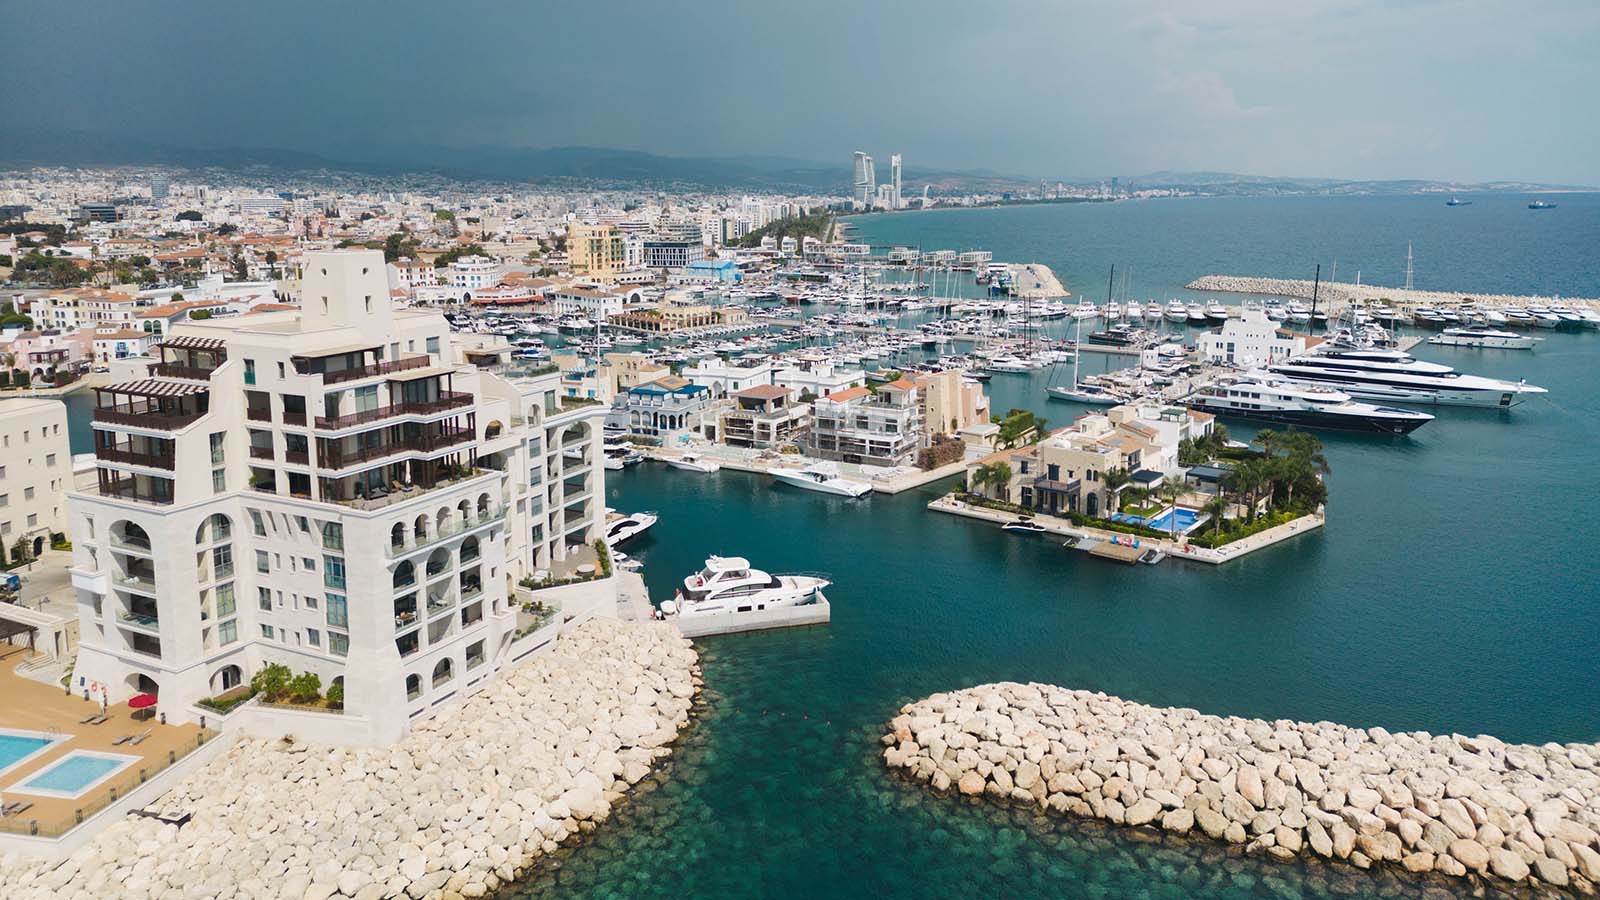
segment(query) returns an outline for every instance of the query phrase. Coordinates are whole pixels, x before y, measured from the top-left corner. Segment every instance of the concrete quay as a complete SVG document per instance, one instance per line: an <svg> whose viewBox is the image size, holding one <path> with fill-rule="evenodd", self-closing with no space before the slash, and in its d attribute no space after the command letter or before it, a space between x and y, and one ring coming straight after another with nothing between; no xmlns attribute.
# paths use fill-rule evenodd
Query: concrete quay
<svg viewBox="0 0 1600 900"><path fill-rule="evenodd" d="M1594 895L1600 878L1600 744L1507 744L1491 736L1438 735L1318 723L1204 715L1192 709L1153 707L1102 694L1047 685L1005 682L934 695L902 707L882 737L886 766L937 791L1031 808L1048 815L1091 817L1119 825L1222 841L1282 860L1311 856L1364 868L1387 864L1419 877L1461 878L1536 891Z"/></svg>
<svg viewBox="0 0 1600 900"><path fill-rule="evenodd" d="M1520 307L1552 303L1554 299L1546 296L1490 294L1466 291L1429 291L1325 281L1318 286L1311 280L1297 280L1221 275L1205 275L1185 285L1188 290L1225 293L1262 294L1310 301L1315 291L1320 301L1337 308L1353 303L1387 300L1393 305L1409 310L1419 307L1456 307L1470 300L1479 306ZM1564 298L1559 301L1568 306L1582 305L1600 309L1600 298Z"/></svg>
<svg viewBox="0 0 1600 900"><path fill-rule="evenodd" d="M1193 546L1181 537L1176 540L1138 537L1142 545L1157 547L1173 558L1180 558L1213 565L1223 564L1320 528L1324 523L1324 517L1317 515L1307 515L1215 549ZM1030 518L1049 533L1074 540L1126 541L1136 537L1124 533L1077 525L1067 519L1035 513ZM930 501L928 509L1001 525L1017 521L1019 514L967 504L951 494Z"/></svg>
<svg viewBox="0 0 1600 900"><path fill-rule="evenodd" d="M776 468L800 468L818 461L807 457L791 454L753 453L717 445L709 446L698 445L680 449L642 447L638 448L647 458L660 461L678 458L687 453L716 462L725 469L763 475ZM931 470L882 469L877 467L839 463L840 474L844 479L868 483L875 493L894 494L913 489L945 478L963 474L965 470L964 460ZM685 471L685 477L704 477Z"/></svg>

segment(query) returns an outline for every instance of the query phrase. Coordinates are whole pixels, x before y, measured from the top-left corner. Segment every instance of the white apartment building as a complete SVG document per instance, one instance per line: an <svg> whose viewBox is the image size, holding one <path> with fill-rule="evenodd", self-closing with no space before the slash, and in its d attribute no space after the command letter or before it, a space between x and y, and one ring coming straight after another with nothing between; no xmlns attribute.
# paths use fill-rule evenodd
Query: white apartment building
<svg viewBox="0 0 1600 900"><path fill-rule="evenodd" d="M477 367L437 312L392 307L382 253L356 250L308 253L303 269L301 308L176 324L143 377L98 388L94 419L98 488L69 495L81 644L72 689L102 682L115 703L136 692L156 692L168 720L191 721L207 713L194 703L246 683L262 667L275 662L344 688L344 712L335 725L291 724L347 743L388 744L445 703L479 689L488 675L531 650L510 592L522 575L559 566L598 538L605 504L598 435L604 407L561 403L557 374L512 381Z"/></svg>
<svg viewBox="0 0 1600 900"><path fill-rule="evenodd" d="M462 290L477 290L498 284L501 277L501 267L494 259L476 255L471 255L455 259L450 263L449 274L449 282L452 287Z"/></svg>
<svg viewBox="0 0 1600 900"><path fill-rule="evenodd" d="M693 383L710 389L713 399L720 399L747 389L761 385L773 385L775 366L768 360L745 362L735 359L726 361L716 357L710 357L685 367L682 372L683 377Z"/></svg>
<svg viewBox="0 0 1600 900"><path fill-rule="evenodd" d="M1263 366L1306 352L1306 337L1281 329L1260 309L1246 308L1241 318L1229 318L1219 330L1205 333L1199 336L1197 344L1203 358L1213 362L1226 362L1244 366Z"/></svg>
<svg viewBox="0 0 1600 900"><path fill-rule="evenodd" d="M15 560L19 543L25 545L29 557L37 557L49 545L51 532L66 532L65 498L72 472L65 404L58 400L34 399L0 399L0 560Z"/></svg>
<svg viewBox="0 0 1600 900"><path fill-rule="evenodd" d="M772 374L772 384L793 389L797 396L828 397L838 392L865 386L866 380L864 371L857 369L839 368L830 363L801 360L798 365L778 370Z"/></svg>
<svg viewBox="0 0 1600 900"><path fill-rule="evenodd" d="M592 289L573 287L550 292L549 297L553 312L558 315L574 315L593 321L620 314L624 311L625 295L616 293Z"/></svg>
<svg viewBox="0 0 1600 900"><path fill-rule="evenodd" d="M872 465L894 466L911 465L924 443L923 413L917 385L902 379L880 386L875 394L863 387L850 388L812 402L813 422L806 442L809 454L822 459Z"/></svg>

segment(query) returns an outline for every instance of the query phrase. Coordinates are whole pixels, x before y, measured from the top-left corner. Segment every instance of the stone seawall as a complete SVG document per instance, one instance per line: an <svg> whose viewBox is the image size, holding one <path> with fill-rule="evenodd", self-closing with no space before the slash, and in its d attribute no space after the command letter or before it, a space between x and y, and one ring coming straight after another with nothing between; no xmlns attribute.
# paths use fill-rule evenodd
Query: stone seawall
<svg viewBox="0 0 1600 900"><path fill-rule="evenodd" d="M1385 299L1402 306L1435 306L1454 307L1469 299L1481 306L1505 306L1524 307L1531 304L1548 304L1554 302L1551 297L1493 294L1470 292L1429 291L1324 281L1318 287L1313 281L1218 275L1205 275L1185 285L1189 290L1269 295L1310 301L1315 291L1321 301L1337 307L1357 301L1374 301ZM1561 302L1567 306L1587 305L1592 307L1600 304L1600 300L1562 297Z"/></svg>
<svg viewBox="0 0 1600 900"><path fill-rule="evenodd" d="M156 804L193 815L182 828L135 816L115 822L90 843L60 863L0 858L0 897L17 900L111 896L126 898L184 897L304 900L479 897L520 876L546 854L604 821L631 785L645 777L688 721L699 679L695 651L670 625L593 620L560 637L550 651L500 675L456 709L426 722L395 746L367 751L246 738Z"/></svg>
<svg viewBox="0 0 1600 900"><path fill-rule="evenodd" d="M1492 738L1362 729L1333 724L1215 717L1188 709L1150 707L1109 696L1039 684L999 683L934 695L902 708L884 738L886 764L935 789L1028 805L1056 814L1084 816L1183 834L1197 833L1286 859L1305 853L1364 867L1386 862L1413 872L1489 878L1531 887L1549 886L1592 895L1600 875L1600 747L1589 744L1512 745Z"/></svg>

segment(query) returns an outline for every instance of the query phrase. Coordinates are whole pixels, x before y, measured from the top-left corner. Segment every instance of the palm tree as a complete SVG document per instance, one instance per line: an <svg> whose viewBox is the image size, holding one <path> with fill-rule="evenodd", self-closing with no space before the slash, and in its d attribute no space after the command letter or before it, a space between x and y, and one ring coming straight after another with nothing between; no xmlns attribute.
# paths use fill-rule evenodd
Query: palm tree
<svg viewBox="0 0 1600 900"><path fill-rule="evenodd" d="M1109 500L1108 504L1113 512L1121 510L1121 490L1132 482L1132 474L1125 468L1114 468L1103 473L1101 479Z"/></svg>
<svg viewBox="0 0 1600 900"><path fill-rule="evenodd" d="M1282 436L1276 431L1272 429L1261 429L1256 435L1253 442L1258 443L1262 446L1264 455L1268 458L1272 458L1274 445L1278 443Z"/></svg>
<svg viewBox="0 0 1600 900"><path fill-rule="evenodd" d="M1202 511L1211 517L1211 526L1214 534L1220 532L1223 517L1229 504L1227 499L1221 493L1210 497L1202 508Z"/></svg>
<svg viewBox="0 0 1600 900"><path fill-rule="evenodd" d="M1010 482L1012 475L1012 471L1008 463L1001 461L991 464L984 464L977 467L973 472L970 479L971 484L980 489L979 494L986 485L997 490L1004 489Z"/></svg>

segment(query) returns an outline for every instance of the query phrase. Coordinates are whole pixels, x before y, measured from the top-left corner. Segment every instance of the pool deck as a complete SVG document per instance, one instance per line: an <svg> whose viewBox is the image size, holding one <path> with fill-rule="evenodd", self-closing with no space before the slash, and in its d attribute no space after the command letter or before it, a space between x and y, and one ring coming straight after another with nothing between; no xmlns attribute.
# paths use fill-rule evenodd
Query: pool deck
<svg viewBox="0 0 1600 900"><path fill-rule="evenodd" d="M1215 549L1204 548L1191 545L1181 537L1176 541L1166 539L1140 538L1141 546L1158 546L1170 556L1218 566L1251 553L1315 530L1324 524L1323 516L1307 515ZM1031 519L1052 534L1075 539L1089 538L1102 541L1126 541L1130 535L1094 528L1075 525L1069 520L1042 514L1032 514ZM1000 524L1016 521L1020 517L1014 513L969 505L948 494L930 502L927 509Z"/></svg>
<svg viewBox="0 0 1600 900"><path fill-rule="evenodd" d="M99 704L16 674L14 668L29 658L27 647L0 645L0 728L69 736L0 777L0 793L7 803L25 801L34 805L22 814L0 819L0 832L28 834L35 821L41 834L58 831L75 821L78 809L87 818L107 803L114 788L120 797L140 783L141 768L150 776L167 767L173 754L181 758L197 746L202 729L194 725L160 725L158 719L136 720L126 704L113 705L106 711L110 718L101 725L81 725L80 720L99 710ZM24 793L18 788L32 776L77 749L136 757L140 760L80 797L70 799ZM137 746L112 744L118 737L128 734L139 735L149 731L151 735Z"/></svg>

